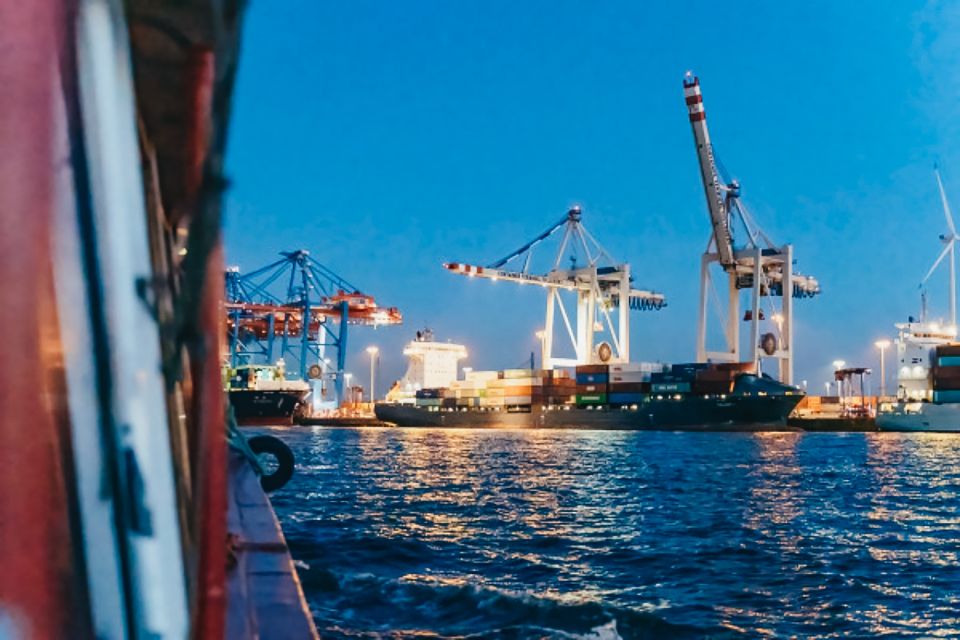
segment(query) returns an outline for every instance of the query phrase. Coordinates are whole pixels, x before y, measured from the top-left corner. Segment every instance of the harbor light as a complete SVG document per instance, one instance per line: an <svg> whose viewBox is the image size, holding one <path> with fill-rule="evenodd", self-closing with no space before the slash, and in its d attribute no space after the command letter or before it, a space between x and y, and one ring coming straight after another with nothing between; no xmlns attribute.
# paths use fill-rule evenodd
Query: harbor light
<svg viewBox="0 0 960 640"><path fill-rule="evenodd" d="M834 360L832 364L833 364L834 370L838 370L843 368L846 364L845 361L841 360Z"/></svg>

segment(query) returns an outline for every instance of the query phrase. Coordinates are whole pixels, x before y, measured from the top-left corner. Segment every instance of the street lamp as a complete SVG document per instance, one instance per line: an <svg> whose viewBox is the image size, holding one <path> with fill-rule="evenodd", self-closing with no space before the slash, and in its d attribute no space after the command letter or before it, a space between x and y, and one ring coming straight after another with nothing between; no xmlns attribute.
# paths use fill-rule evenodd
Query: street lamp
<svg viewBox="0 0 960 640"><path fill-rule="evenodd" d="M885 367L885 350L890 346L891 342L887 339L882 339L875 342L875 346L880 350L880 360L881 382L880 397L886 396Z"/></svg>
<svg viewBox="0 0 960 640"><path fill-rule="evenodd" d="M378 347L374 346L370 346L365 350L370 356L370 402L372 408L375 398L375 364L377 355L379 351Z"/></svg>
<svg viewBox="0 0 960 640"><path fill-rule="evenodd" d="M351 381L352 373L345 373L344 376L347 388L348 398L349 402L352 404L354 399L353 388L352 390Z"/></svg>
<svg viewBox="0 0 960 640"><path fill-rule="evenodd" d="M465 380L468 376L473 370L473 368L469 366L463 366L462 369L464 376Z"/></svg>

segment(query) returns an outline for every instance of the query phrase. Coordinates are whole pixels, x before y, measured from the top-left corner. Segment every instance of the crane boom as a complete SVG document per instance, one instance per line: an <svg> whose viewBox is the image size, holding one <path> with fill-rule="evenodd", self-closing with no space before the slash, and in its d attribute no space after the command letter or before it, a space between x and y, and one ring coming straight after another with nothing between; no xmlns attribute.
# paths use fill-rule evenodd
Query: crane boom
<svg viewBox="0 0 960 640"><path fill-rule="evenodd" d="M727 187L721 180L714 156L705 117L705 112L698 78L689 73L685 77L683 83L685 99L688 109L690 121L695 141L701 176L713 229L713 237L722 267L728 271L735 269L736 265L729 214L725 194Z"/></svg>
<svg viewBox="0 0 960 640"><path fill-rule="evenodd" d="M590 274L591 269L577 269L566 271L553 271L546 275L536 275L522 272L508 271L459 263L444 263L444 268L453 273L461 275L528 284L557 289L589 291L592 287ZM631 309L644 310L662 308L666 303L664 294L647 290L640 290L631 287L629 291L629 305ZM616 277L605 280L603 270L598 270L597 277L601 291L611 293L610 298L615 306L619 305L619 296L616 290Z"/></svg>

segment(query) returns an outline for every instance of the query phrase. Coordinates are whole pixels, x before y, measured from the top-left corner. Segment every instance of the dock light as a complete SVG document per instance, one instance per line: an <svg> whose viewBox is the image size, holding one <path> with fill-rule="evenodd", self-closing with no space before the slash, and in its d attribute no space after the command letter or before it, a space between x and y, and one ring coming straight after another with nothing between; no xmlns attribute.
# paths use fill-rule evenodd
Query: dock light
<svg viewBox="0 0 960 640"><path fill-rule="evenodd" d="M833 365L835 370L837 370L841 369L846 365L845 361L841 360L836 360L832 363Z"/></svg>
<svg viewBox="0 0 960 640"><path fill-rule="evenodd" d="M881 379L880 396L882 397L886 395L885 366L885 351L891 344L890 340L886 339L882 339L875 342L875 346L880 350L880 363Z"/></svg>

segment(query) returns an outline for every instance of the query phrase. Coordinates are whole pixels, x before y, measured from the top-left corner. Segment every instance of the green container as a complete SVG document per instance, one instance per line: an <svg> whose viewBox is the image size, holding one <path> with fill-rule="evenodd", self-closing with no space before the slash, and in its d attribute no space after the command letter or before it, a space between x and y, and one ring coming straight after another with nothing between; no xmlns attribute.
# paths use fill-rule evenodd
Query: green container
<svg viewBox="0 0 960 640"><path fill-rule="evenodd" d="M651 386L651 392L656 393L689 393L691 388L690 382L670 382L668 383L653 383Z"/></svg>
<svg viewBox="0 0 960 640"><path fill-rule="evenodd" d="M576 396L576 403L586 405L601 405L607 403L607 393L601 393L599 394L585 394Z"/></svg>

